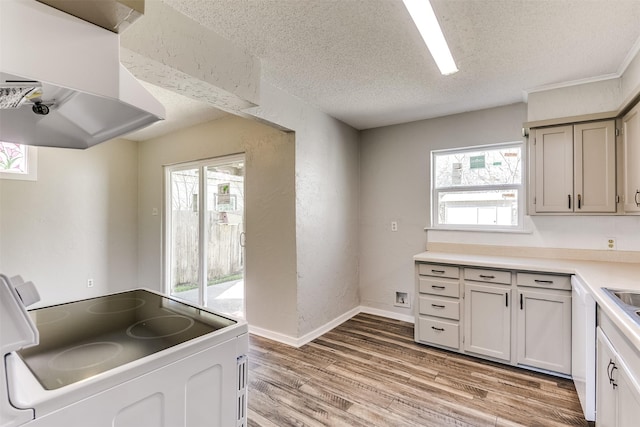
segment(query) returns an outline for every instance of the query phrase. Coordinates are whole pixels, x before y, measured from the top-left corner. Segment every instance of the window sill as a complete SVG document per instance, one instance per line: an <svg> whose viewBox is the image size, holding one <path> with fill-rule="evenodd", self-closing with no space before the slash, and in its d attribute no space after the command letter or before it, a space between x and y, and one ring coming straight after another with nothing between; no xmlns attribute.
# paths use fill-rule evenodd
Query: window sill
<svg viewBox="0 0 640 427"><path fill-rule="evenodd" d="M437 227L425 227L424 230L427 231L442 231L469 232L492 233L519 234L531 234L534 232L530 230L521 229L507 228L483 229L475 228L463 228L451 226L439 226Z"/></svg>

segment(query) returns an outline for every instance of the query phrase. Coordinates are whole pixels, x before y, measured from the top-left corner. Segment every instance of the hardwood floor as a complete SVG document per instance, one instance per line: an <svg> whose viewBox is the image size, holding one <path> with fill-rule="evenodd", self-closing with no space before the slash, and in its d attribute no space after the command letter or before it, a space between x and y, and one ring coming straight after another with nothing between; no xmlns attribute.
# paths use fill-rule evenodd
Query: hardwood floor
<svg viewBox="0 0 640 427"><path fill-rule="evenodd" d="M586 426L572 381L488 362L416 344L413 340L413 324L365 314L360 314L299 349L252 335L250 339L249 372L249 427L322 426L394 426Z"/></svg>

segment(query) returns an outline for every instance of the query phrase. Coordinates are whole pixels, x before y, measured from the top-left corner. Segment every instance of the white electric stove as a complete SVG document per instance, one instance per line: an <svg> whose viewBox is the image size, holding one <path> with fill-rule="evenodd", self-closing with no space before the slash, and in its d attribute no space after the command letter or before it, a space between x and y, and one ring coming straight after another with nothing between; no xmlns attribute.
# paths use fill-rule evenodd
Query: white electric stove
<svg viewBox="0 0 640 427"><path fill-rule="evenodd" d="M246 400L248 336L246 322L230 318L187 304L148 290L140 289L27 311L25 305L37 299L37 292L32 284L0 275L0 296L1 304L0 343L3 359L0 377L3 383L0 389L0 427L30 426L66 427L90 425L98 427L171 426L199 427L204 426L246 426Z"/></svg>

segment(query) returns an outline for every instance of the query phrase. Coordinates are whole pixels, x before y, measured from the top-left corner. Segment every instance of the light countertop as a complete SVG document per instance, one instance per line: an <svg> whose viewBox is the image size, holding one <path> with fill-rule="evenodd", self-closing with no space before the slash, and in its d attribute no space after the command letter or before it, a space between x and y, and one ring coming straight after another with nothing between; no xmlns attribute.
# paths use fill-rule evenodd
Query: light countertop
<svg viewBox="0 0 640 427"><path fill-rule="evenodd" d="M598 305L607 314L640 353L640 326L633 321L601 288L605 287L610 288L640 291L640 264L556 259L481 255L427 251L414 256L414 261L480 267L569 274L578 276L587 287Z"/></svg>

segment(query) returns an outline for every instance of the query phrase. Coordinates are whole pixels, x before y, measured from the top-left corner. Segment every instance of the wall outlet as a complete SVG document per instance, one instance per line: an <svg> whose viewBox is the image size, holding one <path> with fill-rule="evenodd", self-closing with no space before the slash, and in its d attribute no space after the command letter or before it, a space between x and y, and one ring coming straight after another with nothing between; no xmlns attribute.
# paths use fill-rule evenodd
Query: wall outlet
<svg viewBox="0 0 640 427"><path fill-rule="evenodd" d="M410 308L410 297L408 292L396 291L395 294L395 299L394 306L396 306Z"/></svg>
<svg viewBox="0 0 640 427"><path fill-rule="evenodd" d="M396 221L392 221L391 224L391 231L393 232L397 232L398 230L398 222Z"/></svg>
<svg viewBox="0 0 640 427"><path fill-rule="evenodd" d="M94 280L92 279L88 279L87 282L87 287L90 288L94 286Z"/></svg>
<svg viewBox="0 0 640 427"><path fill-rule="evenodd" d="M616 250L616 241L615 237L608 237L607 240L607 247L606 245L607 250Z"/></svg>

